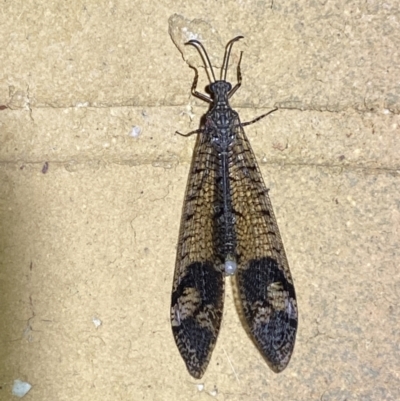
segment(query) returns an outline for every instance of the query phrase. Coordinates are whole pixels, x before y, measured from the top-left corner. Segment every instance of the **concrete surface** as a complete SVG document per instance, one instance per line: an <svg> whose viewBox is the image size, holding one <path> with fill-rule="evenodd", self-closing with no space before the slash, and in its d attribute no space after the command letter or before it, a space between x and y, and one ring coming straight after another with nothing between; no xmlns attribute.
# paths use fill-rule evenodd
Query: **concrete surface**
<svg viewBox="0 0 400 401"><path fill-rule="evenodd" d="M2 3L0 67L0 400L12 400L13 380L23 380L33 385L25 400L274 400L307 401L400 400L400 286L399 259L400 198L399 194L400 138L400 7L398 1L214 1L88 1L69 2L6 1ZM231 101L245 122L277 105L281 109L246 130L257 157L273 203L295 281L300 317L297 343L289 367L278 376L270 371L240 324L228 279L223 326L206 375L198 382L189 376L172 338L169 315L170 297L182 202L195 138L175 135L176 130L187 132L196 128L207 107L189 94L194 74L185 61L200 66L198 53L182 44L194 36L203 41L216 67L221 63L225 43L240 33L246 38L234 47L230 80L237 78L234 69L240 50L244 51L242 63L243 85ZM200 90L206 83L204 68L200 68ZM138 136L130 136L133 126Z"/></svg>

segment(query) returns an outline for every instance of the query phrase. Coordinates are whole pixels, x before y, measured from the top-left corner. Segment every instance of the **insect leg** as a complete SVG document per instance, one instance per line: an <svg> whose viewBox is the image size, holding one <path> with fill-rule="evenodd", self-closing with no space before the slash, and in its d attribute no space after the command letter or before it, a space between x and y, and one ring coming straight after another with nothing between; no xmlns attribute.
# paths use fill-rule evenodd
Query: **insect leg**
<svg viewBox="0 0 400 401"><path fill-rule="evenodd" d="M198 72L196 68L191 66L191 68L195 70L195 75L194 80L192 85L191 90L192 95L200 99L209 103L212 103L212 99L208 96L199 92L196 90L198 81Z"/></svg>
<svg viewBox="0 0 400 401"><path fill-rule="evenodd" d="M194 134L197 134L205 132L203 131L205 130L201 128L193 131L188 132L190 133L182 134L181 132L177 131L175 133L181 136L186 137L190 136Z"/></svg>
<svg viewBox="0 0 400 401"><path fill-rule="evenodd" d="M274 108L276 109L271 110L268 112L260 116L259 116L252 120L248 122L241 123L239 124L243 127L249 125L250 125L257 122L270 114L278 110L278 108Z"/></svg>

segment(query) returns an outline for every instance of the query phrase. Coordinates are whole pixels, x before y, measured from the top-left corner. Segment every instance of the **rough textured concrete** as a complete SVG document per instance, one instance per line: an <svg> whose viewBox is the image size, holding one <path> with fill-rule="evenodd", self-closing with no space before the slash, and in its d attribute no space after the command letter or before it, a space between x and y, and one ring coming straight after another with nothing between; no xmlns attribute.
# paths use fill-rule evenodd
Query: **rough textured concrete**
<svg viewBox="0 0 400 401"><path fill-rule="evenodd" d="M400 400L400 313L399 234L400 222L399 174L400 150L400 7L398 1L253 1L139 2L122 0L113 2L3 2L0 29L3 44L0 58L0 400L10 400L13 381L19 379L33 384L26 400L210 400ZM198 67L201 61L194 49L183 46L184 41L196 36L204 42L215 66L220 66L225 42L239 34L246 36L233 50L232 65L238 60L239 50L244 50L242 65L243 85L231 101L245 122L277 105L281 110L246 129L271 195L296 285L300 317L297 345L288 368L278 376L271 372L241 327L228 281L222 329L208 371L200 382L190 378L174 343L169 322L170 296L181 209L194 139L177 136L175 130L186 132L197 128L206 106L189 95L194 73L185 60ZM200 89L206 84L204 69L200 68ZM128 136L133 127L140 127L140 136Z"/></svg>

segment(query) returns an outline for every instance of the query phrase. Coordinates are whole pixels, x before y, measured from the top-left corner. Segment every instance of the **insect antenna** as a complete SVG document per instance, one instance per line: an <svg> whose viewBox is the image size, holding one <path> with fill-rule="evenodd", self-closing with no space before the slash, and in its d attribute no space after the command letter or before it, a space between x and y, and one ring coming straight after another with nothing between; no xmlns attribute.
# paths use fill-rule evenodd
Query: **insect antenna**
<svg viewBox="0 0 400 401"><path fill-rule="evenodd" d="M212 65L208 55L202 43L196 40L191 40L186 43L192 45L197 48L203 60L204 64L206 68L207 74L210 82L215 82L216 80ZM211 71L212 77L212 81L209 74L209 71Z"/></svg>
<svg viewBox="0 0 400 401"><path fill-rule="evenodd" d="M220 79L226 82L227 68L228 70L229 60L233 43L245 37L241 36L238 36L228 42L224 56L223 64L221 70L221 75Z"/></svg>

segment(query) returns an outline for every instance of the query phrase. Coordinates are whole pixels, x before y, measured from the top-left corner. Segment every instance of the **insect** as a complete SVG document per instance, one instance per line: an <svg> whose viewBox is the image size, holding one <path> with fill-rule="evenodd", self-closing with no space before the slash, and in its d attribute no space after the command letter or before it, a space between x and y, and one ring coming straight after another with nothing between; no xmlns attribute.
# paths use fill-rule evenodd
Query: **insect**
<svg viewBox="0 0 400 401"><path fill-rule="evenodd" d="M201 128L188 134L198 134L186 190L180 230L172 292L171 313L172 330L177 346L190 374L196 378L201 378L205 371L216 343L222 320L224 297L224 280L226 275L235 275L245 327L259 350L273 371L280 372L288 365L294 346L298 319L295 291L283 245L266 187L243 127L264 118L275 109L249 122L241 123L238 113L230 107L229 100L241 85L241 52L237 68L237 83L233 88L226 78L233 43L244 37L238 36L227 43L219 81L215 76L210 60L202 43L193 39L186 43L197 48L208 71L210 97L197 91L198 72L195 68L195 76L191 91L193 95L209 103L210 107Z"/></svg>

